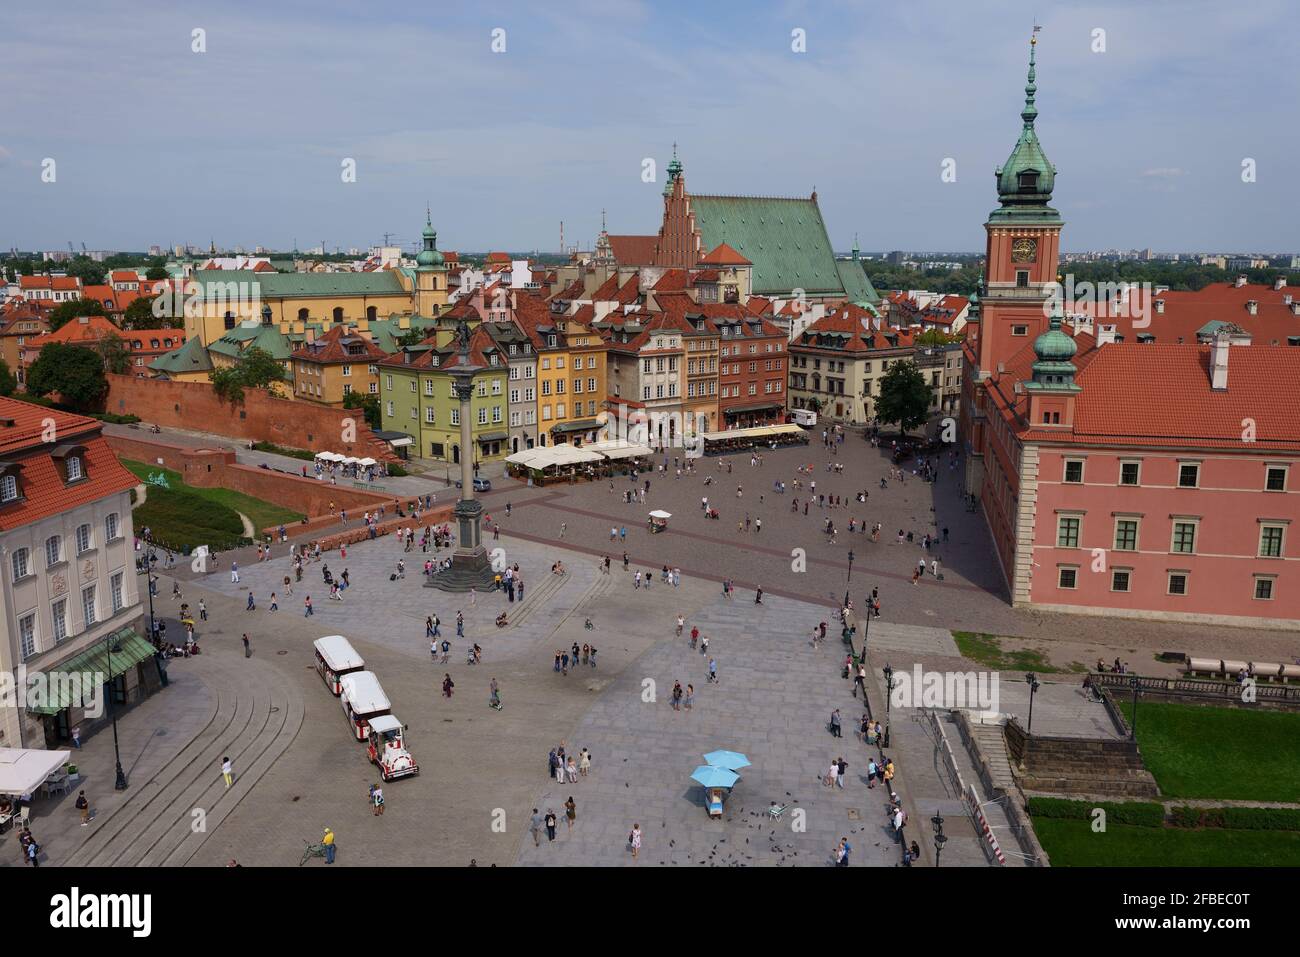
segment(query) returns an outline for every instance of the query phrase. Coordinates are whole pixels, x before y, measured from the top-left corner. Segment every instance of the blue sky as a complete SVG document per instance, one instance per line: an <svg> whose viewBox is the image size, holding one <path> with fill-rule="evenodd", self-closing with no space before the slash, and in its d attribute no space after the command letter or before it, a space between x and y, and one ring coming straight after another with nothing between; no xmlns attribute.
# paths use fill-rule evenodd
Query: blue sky
<svg viewBox="0 0 1300 957"><path fill-rule="evenodd" d="M0 33L0 87L8 93L0 135L0 248L136 248L171 243L366 246L390 232L404 244L417 241L427 200L444 249L556 250L561 219L567 240L590 247L605 207L611 232L654 232L659 224L663 167L677 141L689 188L697 192L805 196L816 187L834 246L847 250L856 231L863 249L982 250L982 222L996 203L993 175L1018 136L1030 30L1039 21L1038 134L1058 173L1055 203L1067 218L1063 247L1296 251L1300 130L1295 121L1294 12L1283 0L1058 3L1039 0L744 2L601 2L374 5L314 2L139 3L124 8L81 2L10 7ZM658 183L641 182L644 157L659 161ZM356 183L341 182L342 159L356 159ZM206 30L207 53L191 52L193 29ZM40 182L45 157L57 162L57 182ZM1256 160L1257 182L1241 182L1244 158ZM945 158L956 160L956 183L940 181ZM794 29L805 30L807 53L791 52ZM495 28L505 29L505 53L491 52ZM1105 30L1106 52L1091 52L1095 29Z"/></svg>

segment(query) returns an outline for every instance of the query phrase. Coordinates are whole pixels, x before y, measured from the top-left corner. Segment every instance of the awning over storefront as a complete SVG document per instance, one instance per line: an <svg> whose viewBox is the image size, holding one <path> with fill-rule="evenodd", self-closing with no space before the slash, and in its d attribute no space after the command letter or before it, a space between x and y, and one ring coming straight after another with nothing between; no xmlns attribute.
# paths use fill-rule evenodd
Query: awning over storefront
<svg viewBox="0 0 1300 957"><path fill-rule="evenodd" d="M127 628L115 633L108 639L99 641L91 648L64 662L42 670L44 674L67 675L81 675L78 679L45 683L45 700L32 700L27 709L30 714L55 714L66 708L82 706L87 696L97 692L100 685L119 676L156 653L156 649L149 641Z"/></svg>
<svg viewBox="0 0 1300 957"><path fill-rule="evenodd" d="M610 459L619 459L642 456L649 456L653 454L653 450L648 446L621 440L606 440L586 444L582 447L587 450L598 453Z"/></svg>
<svg viewBox="0 0 1300 957"><path fill-rule="evenodd" d="M506 457L506 462L534 470L542 470L554 466L577 465L602 460L600 455L585 448L571 445L561 444L547 447L539 447L518 452Z"/></svg>
<svg viewBox="0 0 1300 957"><path fill-rule="evenodd" d="M729 415L762 411L783 408L782 402L760 401L750 404L734 405L723 410L724 415Z"/></svg>
<svg viewBox="0 0 1300 957"><path fill-rule="evenodd" d="M508 438L508 432L504 431L496 431L482 434L477 437L478 442L500 441Z"/></svg>
<svg viewBox="0 0 1300 957"><path fill-rule="evenodd" d="M71 752L64 750L53 750L0 748L0 794L21 796L33 793L48 778L68 761Z"/></svg>
<svg viewBox="0 0 1300 957"><path fill-rule="evenodd" d="M602 428L602 423L594 419L557 424L549 430L553 433L564 433L590 431Z"/></svg>

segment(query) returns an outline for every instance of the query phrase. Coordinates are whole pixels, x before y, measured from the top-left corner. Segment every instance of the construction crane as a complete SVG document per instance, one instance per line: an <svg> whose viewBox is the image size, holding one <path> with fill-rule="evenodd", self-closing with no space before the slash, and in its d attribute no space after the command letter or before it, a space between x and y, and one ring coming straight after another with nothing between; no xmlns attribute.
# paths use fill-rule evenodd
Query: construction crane
<svg viewBox="0 0 1300 957"><path fill-rule="evenodd" d="M87 249L85 244L84 241L80 243L82 250L83 255L87 255Z"/></svg>

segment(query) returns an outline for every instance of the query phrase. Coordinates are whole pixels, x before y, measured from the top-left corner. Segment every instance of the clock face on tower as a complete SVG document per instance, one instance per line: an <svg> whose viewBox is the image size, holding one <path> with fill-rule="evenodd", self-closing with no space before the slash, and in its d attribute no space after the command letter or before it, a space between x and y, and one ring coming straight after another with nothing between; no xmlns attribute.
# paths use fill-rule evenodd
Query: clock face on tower
<svg viewBox="0 0 1300 957"><path fill-rule="evenodd" d="M1013 263L1032 263L1036 261L1038 244L1037 240L1032 238L1016 238L1011 245L1011 259Z"/></svg>

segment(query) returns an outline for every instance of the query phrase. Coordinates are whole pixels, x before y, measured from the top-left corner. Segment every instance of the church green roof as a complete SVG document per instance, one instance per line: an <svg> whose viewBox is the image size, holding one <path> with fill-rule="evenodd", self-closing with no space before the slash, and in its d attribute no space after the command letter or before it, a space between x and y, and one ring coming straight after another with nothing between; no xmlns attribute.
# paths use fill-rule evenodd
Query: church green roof
<svg viewBox="0 0 1300 957"><path fill-rule="evenodd" d="M842 284L850 301L857 305L865 308L873 306L880 301L880 297L863 268L860 260L837 260L835 265Z"/></svg>
<svg viewBox="0 0 1300 957"><path fill-rule="evenodd" d="M214 368L209 355L197 336L188 340L181 346L158 357L148 367L155 372L170 375L192 372L208 372Z"/></svg>
<svg viewBox="0 0 1300 957"><path fill-rule="evenodd" d="M379 295L404 295L405 291L396 276L389 270L361 273L336 272L330 273L270 273L245 270L199 270L194 273L194 280L200 284L200 295L205 296L214 288L224 290L227 283L248 283L250 289L258 289L261 299L270 299L302 297L329 297Z"/></svg>
<svg viewBox="0 0 1300 957"><path fill-rule="evenodd" d="M724 241L752 262L752 292L761 296L789 296L796 288L815 295L852 295L846 287L832 249L818 205L814 199L691 195L690 201L704 250L712 250ZM859 295L871 288L863 273Z"/></svg>

